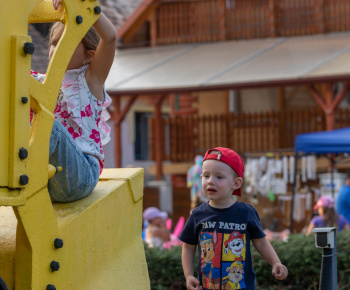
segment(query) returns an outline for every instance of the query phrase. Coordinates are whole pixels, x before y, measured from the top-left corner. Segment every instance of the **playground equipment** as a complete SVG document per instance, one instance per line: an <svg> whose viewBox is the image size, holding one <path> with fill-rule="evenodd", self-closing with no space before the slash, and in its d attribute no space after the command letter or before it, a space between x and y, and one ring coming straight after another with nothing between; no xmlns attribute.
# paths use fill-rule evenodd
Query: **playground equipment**
<svg viewBox="0 0 350 290"><path fill-rule="evenodd" d="M0 35L2 46L0 57L0 94L1 98L0 131L3 136L0 147L0 289L65 289L149 289L150 285L141 235L142 221L143 169L112 169L104 171L96 188L90 196L75 202L63 204L52 204L47 189L48 177L54 173L48 164L50 134L54 119L53 112L61 83L68 63L78 43L98 17L101 10L98 2L91 0L63 0L64 7L55 12L50 1L34 0L11 0L2 2L0 13L2 24ZM65 31L50 62L44 82L40 83L30 76L31 56L35 49L27 32L28 23L64 21ZM31 127L29 125L30 106L35 112Z"/></svg>

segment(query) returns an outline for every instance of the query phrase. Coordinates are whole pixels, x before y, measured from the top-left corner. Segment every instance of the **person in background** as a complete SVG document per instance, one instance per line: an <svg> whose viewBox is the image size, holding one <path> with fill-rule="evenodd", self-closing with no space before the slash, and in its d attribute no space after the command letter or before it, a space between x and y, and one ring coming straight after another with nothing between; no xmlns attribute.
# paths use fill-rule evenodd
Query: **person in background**
<svg viewBox="0 0 350 290"><path fill-rule="evenodd" d="M143 213L143 218L146 223L147 221L147 226L145 230L145 242L151 247L163 247L163 243L170 240L170 232L166 226L166 221L168 214L159 210L158 208L154 207L148 207Z"/></svg>
<svg viewBox="0 0 350 290"><path fill-rule="evenodd" d="M314 205L314 210L317 210L319 215L314 217L311 221L307 230L306 235L309 235L314 228L323 227L338 227L337 231L340 232L343 230L350 230L349 222L343 215L338 215L334 207L334 199L329 196L321 196L318 200L315 206Z"/></svg>
<svg viewBox="0 0 350 290"><path fill-rule="evenodd" d="M336 199L336 209L338 214L344 216L350 223L350 170L349 170L346 177L345 182L338 194L337 198Z"/></svg>
<svg viewBox="0 0 350 290"><path fill-rule="evenodd" d="M202 167L203 156L199 155L197 155L194 160L195 164L191 166L187 173L187 187L191 189L191 211L202 203L208 201L208 199L203 193L201 181Z"/></svg>

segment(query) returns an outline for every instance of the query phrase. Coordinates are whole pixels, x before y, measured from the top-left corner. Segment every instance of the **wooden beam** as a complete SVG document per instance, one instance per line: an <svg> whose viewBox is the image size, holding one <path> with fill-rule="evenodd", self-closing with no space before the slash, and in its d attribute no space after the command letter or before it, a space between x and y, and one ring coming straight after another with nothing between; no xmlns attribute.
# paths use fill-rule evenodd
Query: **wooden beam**
<svg viewBox="0 0 350 290"><path fill-rule="evenodd" d="M151 14L150 12L149 18L150 26L150 38L151 46L156 46L157 44L157 23L156 14L156 10L153 10Z"/></svg>
<svg viewBox="0 0 350 290"><path fill-rule="evenodd" d="M278 109L280 118L279 123L280 121L279 130L279 148L285 148L286 144L285 131L285 122L286 124L285 115L285 94L284 87L279 87L278 90Z"/></svg>
<svg viewBox="0 0 350 290"><path fill-rule="evenodd" d="M323 92L324 90L323 97L312 85L308 85L307 88L316 101L324 111L326 118L326 130L333 130L335 127L335 118L334 113L340 103L344 98L350 87L350 83L347 82L341 92L336 96L334 96L333 89L333 83L327 83L323 84Z"/></svg>
<svg viewBox="0 0 350 290"><path fill-rule="evenodd" d="M306 87L309 91L315 100L317 102L324 112L326 112L327 108L325 103L322 97L319 93L315 88L313 85L307 85Z"/></svg>
<svg viewBox="0 0 350 290"><path fill-rule="evenodd" d="M269 0L269 25L270 37L275 37L277 36L276 21L276 10L277 12L276 5L276 0Z"/></svg>
<svg viewBox="0 0 350 290"><path fill-rule="evenodd" d="M224 109L225 110L225 114L229 114L230 113L230 109L229 104L230 104L229 97L229 90L224 90L224 101L226 105Z"/></svg>
<svg viewBox="0 0 350 290"><path fill-rule="evenodd" d="M113 115L114 125L114 134L115 162L115 167L117 168L121 168L121 127L120 123L115 121L116 119L117 121L119 113L120 107L120 96L112 97L114 109Z"/></svg>
<svg viewBox="0 0 350 290"><path fill-rule="evenodd" d="M115 167L117 168L121 168L122 166L122 156L121 135L121 124L124 119L126 115L129 111L132 105L136 100L138 96L136 95L130 97L125 107L124 107L122 112L120 112L120 100L121 96L114 96L112 97L114 109L113 116L114 131L115 159Z"/></svg>
<svg viewBox="0 0 350 290"><path fill-rule="evenodd" d="M326 109L327 108L325 112L326 114L326 130L330 131L334 129L335 126L334 111L332 107L334 95L333 90L333 84L331 83L328 83L324 84L324 97L326 105Z"/></svg>
<svg viewBox="0 0 350 290"><path fill-rule="evenodd" d="M315 6L316 13L319 17L318 16L318 21L319 21L317 33L325 33L325 22L324 11L325 9L324 0L319 0L317 1L316 2L316 8Z"/></svg>
<svg viewBox="0 0 350 290"><path fill-rule="evenodd" d="M332 104L332 110L336 110L336 109L340 103L344 98L349 90L350 86L350 83L348 82L347 82L342 90L336 97Z"/></svg>
<svg viewBox="0 0 350 290"><path fill-rule="evenodd" d="M138 7L134 13L130 16L118 31L117 34L117 39L121 41L123 44L123 42L127 42L139 28L149 17L152 12L158 7L159 3L157 3L161 0L144 0Z"/></svg>
<svg viewBox="0 0 350 290"><path fill-rule="evenodd" d="M155 103L155 143L156 171L156 180L161 181L163 176L162 161L164 148L163 148L162 144L164 144L161 139L162 134L161 133L162 128L161 119L161 109L162 103L166 95L162 95L160 96L156 96Z"/></svg>
<svg viewBox="0 0 350 290"><path fill-rule="evenodd" d="M116 122L120 124L122 122L129 111L132 105L136 100L138 97L138 95L133 95L135 96L130 96L130 98L128 100L126 105L123 109L123 111L117 114Z"/></svg>
<svg viewBox="0 0 350 290"><path fill-rule="evenodd" d="M220 0L219 7L219 13L220 21L219 19L220 35L220 39L221 41L225 41L226 39L226 4L226 0Z"/></svg>
<svg viewBox="0 0 350 290"><path fill-rule="evenodd" d="M285 111L285 94L284 87L279 87L278 90L278 101L279 111Z"/></svg>

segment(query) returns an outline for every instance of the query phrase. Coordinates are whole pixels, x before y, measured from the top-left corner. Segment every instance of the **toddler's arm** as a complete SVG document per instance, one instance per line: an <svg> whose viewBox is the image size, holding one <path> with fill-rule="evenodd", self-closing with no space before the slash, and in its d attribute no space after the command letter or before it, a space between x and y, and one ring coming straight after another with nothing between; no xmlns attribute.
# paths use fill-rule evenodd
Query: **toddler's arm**
<svg viewBox="0 0 350 290"><path fill-rule="evenodd" d="M202 290L203 288L200 284L198 280L193 276L194 262L196 247L198 246L184 243L183 242L182 255L182 264L186 281L186 285L188 290Z"/></svg>
<svg viewBox="0 0 350 290"><path fill-rule="evenodd" d="M108 19L102 12L97 21L93 25L100 37L100 42L97 48L96 52L92 51L87 52L90 56L91 60L90 65L85 75L88 84L90 89L95 96L99 96L98 92L102 89L111 67L114 59L116 47L116 30L112 23ZM62 2L62 0L52 0L53 5L56 10Z"/></svg>
<svg viewBox="0 0 350 290"><path fill-rule="evenodd" d="M102 12L99 18L93 25L100 37L100 42L98 46L94 57L91 63L89 68L90 72L90 76L93 82L99 82L103 86L114 60L115 53L116 47L116 30L113 25Z"/></svg>
<svg viewBox="0 0 350 290"><path fill-rule="evenodd" d="M266 261L273 267L272 272L276 279L283 280L287 277L288 273L287 269L281 262L275 251L270 243L265 237L258 239L252 239L253 244L256 249L259 253L264 259Z"/></svg>

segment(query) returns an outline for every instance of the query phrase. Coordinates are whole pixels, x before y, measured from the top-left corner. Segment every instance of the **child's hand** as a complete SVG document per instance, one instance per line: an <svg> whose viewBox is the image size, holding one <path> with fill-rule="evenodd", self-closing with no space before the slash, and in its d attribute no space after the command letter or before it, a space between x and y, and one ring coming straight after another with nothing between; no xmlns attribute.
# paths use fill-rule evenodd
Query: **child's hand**
<svg viewBox="0 0 350 290"><path fill-rule="evenodd" d="M288 275L288 271L286 267L282 264L281 263L277 263L273 265L272 273L275 277L276 279L280 280L284 280Z"/></svg>
<svg viewBox="0 0 350 290"><path fill-rule="evenodd" d="M57 9L59 6L59 4L60 6L62 1L60 0L52 0L52 4L53 4L55 10L57 10Z"/></svg>
<svg viewBox="0 0 350 290"><path fill-rule="evenodd" d="M187 290L203 290L203 287L198 284L200 284L198 280L193 276L189 276L186 278L186 282Z"/></svg>

